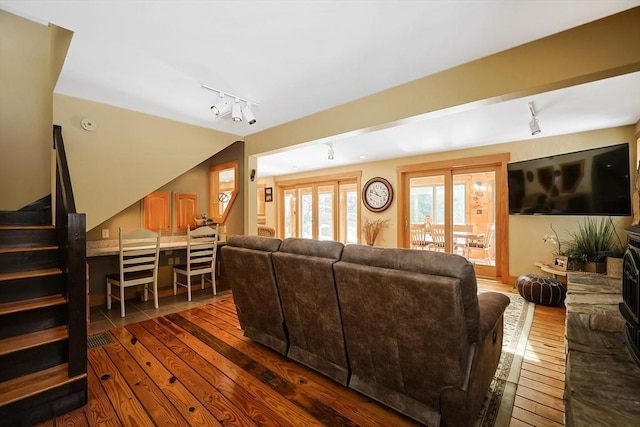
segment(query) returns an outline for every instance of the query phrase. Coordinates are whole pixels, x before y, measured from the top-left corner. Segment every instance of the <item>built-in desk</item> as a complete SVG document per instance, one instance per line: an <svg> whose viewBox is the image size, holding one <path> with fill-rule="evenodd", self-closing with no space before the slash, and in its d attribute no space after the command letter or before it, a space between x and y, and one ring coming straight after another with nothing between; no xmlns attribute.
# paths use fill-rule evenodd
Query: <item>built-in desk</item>
<svg viewBox="0 0 640 427"><path fill-rule="evenodd" d="M119 264L118 257L119 251L118 240L87 241L87 262L89 266L89 296L91 306L106 304L106 286L105 275L111 273L119 271ZM172 294L173 290L172 284L173 276L171 265L186 261L186 249L187 245L186 236L169 236L161 237L161 246L158 285L160 296L167 296ZM218 291L225 290L223 267L220 248L227 243L219 240L216 261L216 283ZM177 257L180 262L175 262ZM136 291L136 286L131 291Z"/></svg>
<svg viewBox="0 0 640 427"><path fill-rule="evenodd" d="M594 426L640 426L640 367L634 362L624 338L625 321L618 309L618 303L622 301L621 288L621 279L593 273L571 272L567 275L566 321L565 425L571 427Z"/></svg>

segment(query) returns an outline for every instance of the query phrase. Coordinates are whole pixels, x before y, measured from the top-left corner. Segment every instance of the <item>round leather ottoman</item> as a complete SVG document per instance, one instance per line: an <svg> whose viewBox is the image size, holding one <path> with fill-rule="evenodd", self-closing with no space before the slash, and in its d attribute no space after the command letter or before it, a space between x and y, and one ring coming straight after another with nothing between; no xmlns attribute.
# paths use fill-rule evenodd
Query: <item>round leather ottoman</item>
<svg viewBox="0 0 640 427"><path fill-rule="evenodd" d="M562 305L566 296L566 286L556 279L549 277L532 274L520 276L516 282L516 287L521 296L528 301L547 306L558 306Z"/></svg>

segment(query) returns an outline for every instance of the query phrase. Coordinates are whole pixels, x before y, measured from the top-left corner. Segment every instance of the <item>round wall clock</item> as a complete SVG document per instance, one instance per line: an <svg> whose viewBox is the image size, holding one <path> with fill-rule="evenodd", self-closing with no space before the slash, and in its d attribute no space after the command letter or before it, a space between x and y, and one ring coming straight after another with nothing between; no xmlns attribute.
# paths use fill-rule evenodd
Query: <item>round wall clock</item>
<svg viewBox="0 0 640 427"><path fill-rule="evenodd" d="M393 189L390 183L386 179L379 177L374 177L367 181L363 188L362 198L367 209L373 212L380 212L386 210L390 205L393 199Z"/></svg>

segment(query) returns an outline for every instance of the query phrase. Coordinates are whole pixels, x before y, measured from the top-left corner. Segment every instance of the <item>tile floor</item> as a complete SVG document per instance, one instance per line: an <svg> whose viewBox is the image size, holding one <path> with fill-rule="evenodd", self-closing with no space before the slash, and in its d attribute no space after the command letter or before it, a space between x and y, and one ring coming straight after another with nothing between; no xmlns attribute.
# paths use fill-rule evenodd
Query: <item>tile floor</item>
<svg viewBox="0 0 640 427"><path fill-rule="evenodd" d="M114 301L111 310L107 310L106 305L91 307L90 312L90 322L88 335L92 335L104 332L110 329L130 324L199 306L231 296L231 290L219 291L216 296L213 296L210 287L203 290L192 290L192 302L187 301L187 297L186 293L159 299L159 308L155 310L153 301L151 299L147 302L133 303L127 302L125 307L126 317L120 317L119 301Z"/></svg>

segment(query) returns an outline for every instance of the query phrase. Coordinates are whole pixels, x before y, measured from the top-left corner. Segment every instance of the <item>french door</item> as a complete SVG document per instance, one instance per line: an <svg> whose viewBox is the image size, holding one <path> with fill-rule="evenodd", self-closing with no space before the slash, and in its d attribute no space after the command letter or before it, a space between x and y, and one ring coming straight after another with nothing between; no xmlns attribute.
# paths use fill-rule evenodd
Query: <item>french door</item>
<svg viewBox="0 0 640 427"><path fill-rule="evenodd" d="M401 172L401 179L404 187L402 208L400 214L404 217L403 246L418 250L431 250L458 254L470 260L475 266L476 275L494 278L500 275L501 240L502 228L496 226L498 222L506 223L506 214L501 212L500 188L502 168L500 164L477 164L462 162L467 164L460 165L426 164L405 172Z"/></svg>

